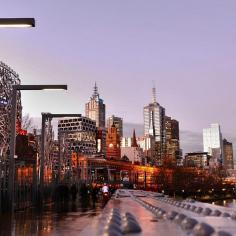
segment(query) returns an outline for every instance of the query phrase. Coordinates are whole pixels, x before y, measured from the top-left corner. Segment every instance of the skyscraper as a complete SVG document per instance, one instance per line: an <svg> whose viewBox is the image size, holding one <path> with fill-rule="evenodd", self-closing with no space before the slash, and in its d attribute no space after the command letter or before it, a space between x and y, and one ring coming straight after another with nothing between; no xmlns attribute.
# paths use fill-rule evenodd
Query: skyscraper
<svg viewBox="0 0 236 236"><path fill-rule="evenodd" d="M114 124L115 125L120 136L121 137L123 137L123 119L119 117L117 117L113 115L107 119L107 128L112 128L110 127Z"/></svg>
<svg viewBox="0 0 236 236"><path fill-rule="evenodd" d="M154 164L159 166L163 164L163 157L165 146L165 109L157 103L156 98L156 90L154 86L152 90L153 102L148 105L144 107L144 135L151 135L154 137L156 144L156 153L154 159Z"/></svg>
<svg viewBox="0 0 236 236"><path fill-rule="evenodd" d="M165 119L166 140L166 154L169 159L177 164L177 163L181 157L180 153L179 136L179 123L177 120L171 119L171 117L166 116Z"/></svg>
<svg viewBox="0 0 236 236"><path fill-rule="evenodd" d="M214 162L214 164L222 164L223 158L223 148L222 135L219 124L212 124L211 123L210 128L207 128L203 129L203 140L204 152L208 152L213 158Z"/></svg>
<svg viewBox="0 0 236 236"><path fill-rule="evenodd" d="M85 116L95 121L96 122L97 132L97 149L98 153L103 153L105 156L106 152L106 137L105 118L105 105L103 101L100 97L98 92L98 88L95 82L94 91L90 99L90 101L85 104Z"/></svg>
<svg viewBox="0 0 236 236"><path fill-rule="evenodd" d="M226 169L234 169L234 165L233 152L233 147L232 143L228 142L225 138L223 141L223 149L224 157L223 164Z"/></svg>
<svg viewBox="0 0 236 236"><path fill-rule="evenodd" d="M99 95L98 90L96 83L95 82L94 91L94 92L91 97L89 102L85 104L85 116L95 121L96 123L96 127L101 128L105 128L105 105Z"/></svg>

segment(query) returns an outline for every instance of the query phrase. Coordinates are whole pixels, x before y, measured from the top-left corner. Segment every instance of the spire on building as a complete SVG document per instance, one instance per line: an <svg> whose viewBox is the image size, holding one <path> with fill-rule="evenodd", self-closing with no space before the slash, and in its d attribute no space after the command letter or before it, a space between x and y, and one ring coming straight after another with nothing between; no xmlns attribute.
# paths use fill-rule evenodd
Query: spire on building
<svg viewBox="0 0 236 236"><path fill-rule="evenodd" d="M95 97L99 96L98 89L96 82L95 83L93 96Z"/></svg>
<svg viewBox="0 0 236 236"><path fill-rule="evenodd" d="M152 95L152 101L153 103L157 103L156 94L156 89L154 81L153 82Z"/></svg>
<svg viewBox="0 0 236 236"><path fill-rule="evenodd" d="M135 128L133 131L133 136L132 143L131 147L138 147L137 141L136 138Z"/></svg>

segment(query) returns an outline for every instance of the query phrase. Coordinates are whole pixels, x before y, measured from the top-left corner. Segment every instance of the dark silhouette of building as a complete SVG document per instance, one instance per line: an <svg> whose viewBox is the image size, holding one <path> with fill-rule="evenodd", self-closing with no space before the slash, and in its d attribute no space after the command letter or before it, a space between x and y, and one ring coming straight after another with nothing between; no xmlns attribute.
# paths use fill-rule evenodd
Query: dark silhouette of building
<svg viewBox="0 0 236 236"><path fill-rule="evenodd" d="M225 138L223 141L223 153L224 151L223 155L224 157L223 162L223 166L227 169L234 169L234 165L233 152L233 147L232 143L228 142Z"/></svg>

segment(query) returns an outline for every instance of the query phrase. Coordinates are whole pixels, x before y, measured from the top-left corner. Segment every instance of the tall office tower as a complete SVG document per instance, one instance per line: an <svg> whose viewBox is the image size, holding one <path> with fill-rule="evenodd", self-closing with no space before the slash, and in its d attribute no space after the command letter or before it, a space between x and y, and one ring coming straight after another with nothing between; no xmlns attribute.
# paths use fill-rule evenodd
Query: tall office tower
<svg viewBox="0 0 236 236"><path fill-rule="evenodd" d="M166 115L165 120L166 139L166 156L171 159L171 160L177 164L178 163L180 158L181 158L180 152L179 137L179 122L176 120L170 118L172 117L167 117Z"/></svg>
<svg viewBox="0 0 236 236"><path fill-rule="evenodd" d="M85 106L85 116L95 121L96 123L96 127L101 128L105 128L105 104L104 104L102 99L99 97L98 88L95 82L94 91L94 92L90 99L90 100Z"/></svg>
<svg viewBox="0 0 236 236"><path fill-rule="evenodd" d="M212 157L213 165L217 165L222 164L223 160L223 148L222 135L219 124L212 124L211 123L210 128L207 128L203 129L203 140L204 152L208 152Z"/></svg>
<svg viewBox="0 0 236 236"><path fill-rule="evenodd" d="M107 119L107 128L110 128L113 124L115 125L120 136L121 137L123 137L123 119L119 117L117 117L113 115Z"/></svg>
<svg viewBox="0 0 236 236"><path fill-rule="evenodd" d="M223 151L224 155L223 164L226 169L234 169L234 165L233 152L233 147L232 143L228 142L225 138L223 141Z"/></svg>
<svg viewBox="0 0 236 236"><path fill-rule="evenodd" d="M160 166L164 163L163 162L165 147L165 109L157 103L156 98L156 90L154 86L152 90L153 96L153 102L148 105L144 107L144 135L152 135L155 139L156 145L155 150L155 154L152 161L154 165Z"/></svg>
<svg viewBox="0 0 236 236"><path fill-rule="evenodd" d="M113 124L108 130L106 141L106 147L107 155L107 159L116 160L120 160L121 156L120 139L120 135L118 133L116 126Z"/></svg>
<svg viewBox="0 0 236 236"><path fill-rule="evenodd" d="M94 92L91 97L89 102L85 104L85 116L95 121L96 122L97 132L97 152L106 155L106 137L105 118L105 105L99 95L98 90L96 83L95 82L94 91Z"/></svg>

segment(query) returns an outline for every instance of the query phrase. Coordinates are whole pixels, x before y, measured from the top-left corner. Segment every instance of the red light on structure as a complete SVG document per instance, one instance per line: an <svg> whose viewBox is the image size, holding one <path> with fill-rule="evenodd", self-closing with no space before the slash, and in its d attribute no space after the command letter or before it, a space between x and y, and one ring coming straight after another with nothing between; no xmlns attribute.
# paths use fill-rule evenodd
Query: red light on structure
<svg viewBox="0 0 236 236"><path fill-rule="evenodd" d="M19 134L22 135L27 135L27 130L20 129Z"/></svg>

